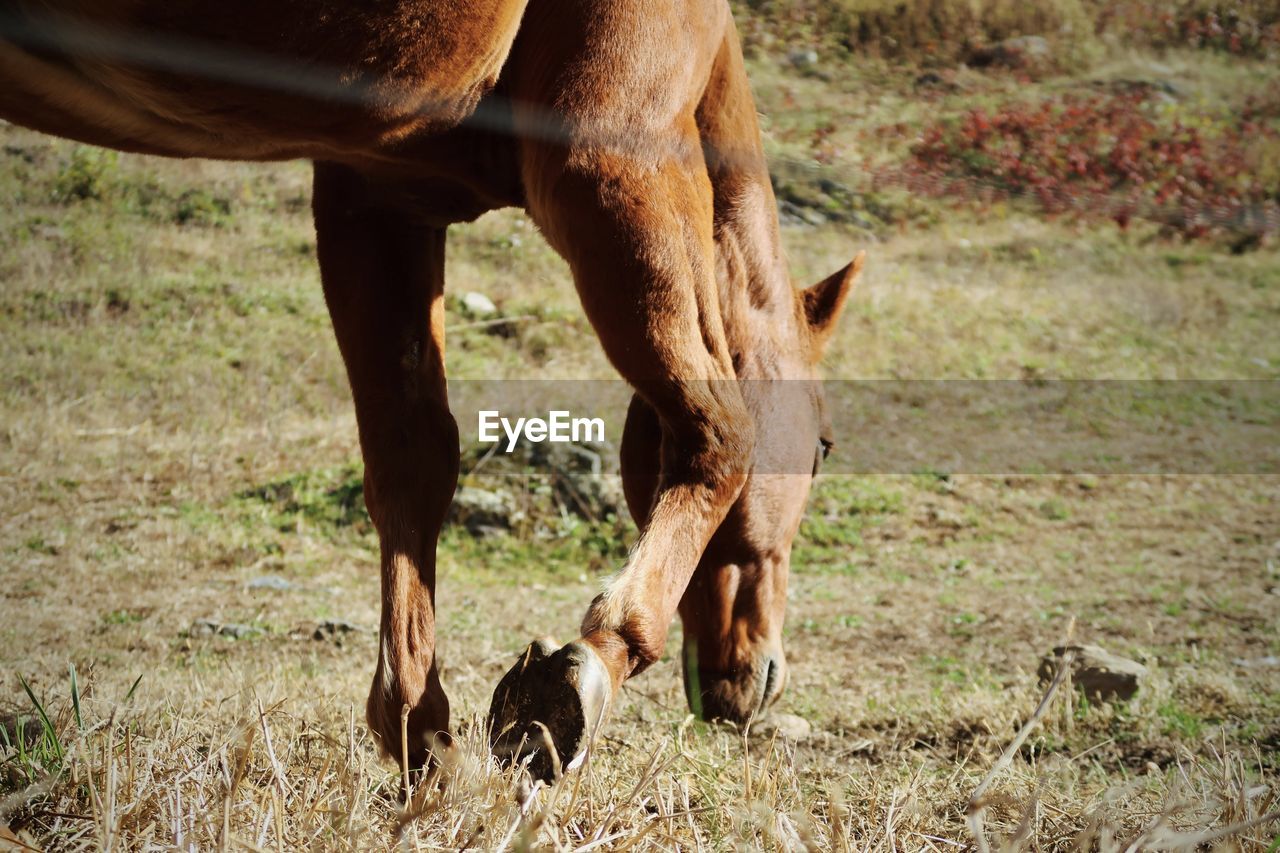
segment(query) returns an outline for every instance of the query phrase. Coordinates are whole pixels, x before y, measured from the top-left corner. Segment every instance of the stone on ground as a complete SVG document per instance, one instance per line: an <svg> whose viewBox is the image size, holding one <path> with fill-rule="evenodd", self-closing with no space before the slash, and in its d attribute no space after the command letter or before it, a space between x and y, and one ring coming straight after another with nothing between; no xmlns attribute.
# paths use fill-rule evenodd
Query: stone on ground
<svg viewBox="0 0 1280 853"><path fill-rule="evenodd" d="M1047 684L1056 675L1060 662L1068 650L1073 650L1076 654L1071 673L1072 682L1084 691L1086 698L1093 702L1126 701L1134 696L1148 673L1148 669L1140 663L1108 652L1095 645L1073 645L1055 647L1052 652L1042 658L1038 671L1038 675L1042 684Z"/></svg>
<svg viewBox="0 0 1280 853"><path fill-rule="evenodd" d="M497 307L490 298L479 292L466 292L460 297L461 306L466 314L476 319L481 320L495 316L498 312Z"/></svg>
<svg viewBox="0 0 1280 853"><path fill-rule="evenodd" d="M751 727L751 732L765 738L771 738L775 736L780 740L786 740L794 742L802 741L809 737L812 732L812 726L807 720L798 715L786 713L773 713L753 723Z"/></svg>

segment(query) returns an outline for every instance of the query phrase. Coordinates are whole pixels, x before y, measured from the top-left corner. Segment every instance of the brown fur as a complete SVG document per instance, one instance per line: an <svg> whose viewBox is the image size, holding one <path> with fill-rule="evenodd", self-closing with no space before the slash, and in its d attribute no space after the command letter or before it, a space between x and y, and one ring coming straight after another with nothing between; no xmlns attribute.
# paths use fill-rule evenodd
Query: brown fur
<svg viewBox="0 0 1280 853"><path fill-rule="evenodd" d="M414 759L422 762L435 732L448 732L449 710L435 667L434 551L458 473L458 430L448 408L444 375L444 228L499 206L523 205L573 270L582 303L612 363L637 390L625 431L623 458L627 497L643 529L628 563L583 619L583 636L601 655L616 686L659 658L673 614L683 617L700 693L689 698L704 714L744 721L777 697L786 678L780 635L790 551L811 478L764 471L807 471L823 426L820 388L809 379L862 261L800 295L787 275L755 111L725 0L576 0L525 7L524 0L379 0L356 4L325 0L93 0L18 0L0 21L0 114L14 122L95 144L154 154L259 160L306 157L316 160L314 207L324 291L351 382L366 470L366 501L382 544L382 643L367 710L371 728L385 746L398 744L401 707L409 706Z"/></svg>

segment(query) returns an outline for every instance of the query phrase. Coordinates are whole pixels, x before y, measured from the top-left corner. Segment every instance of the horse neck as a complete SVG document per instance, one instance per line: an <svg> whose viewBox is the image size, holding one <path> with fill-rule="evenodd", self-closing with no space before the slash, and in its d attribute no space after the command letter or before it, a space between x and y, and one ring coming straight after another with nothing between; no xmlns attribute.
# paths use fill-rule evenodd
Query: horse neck
<svg viewBox="0 0 1280 853"><path fill-rule="evenodd" d="M785 363L783 349L802 346L802 332L799 305L790 280L780 240L775 200L766 175L739 182L732 203L718 207L716 224L717 268L721 312L726 334L740 378L779 378L779 367Z"/></svg>
<svg viewBox="0 0 1280 853"><path fill-rule="evenodd" d="M783 375L781 366L796 360L787 357L808 341L799 304L791 284L779 235L777 208L768 171L756 109L736 30L729 26L696 115L713 192L717 274L722 318L739 378L768 378Z"/></svg>

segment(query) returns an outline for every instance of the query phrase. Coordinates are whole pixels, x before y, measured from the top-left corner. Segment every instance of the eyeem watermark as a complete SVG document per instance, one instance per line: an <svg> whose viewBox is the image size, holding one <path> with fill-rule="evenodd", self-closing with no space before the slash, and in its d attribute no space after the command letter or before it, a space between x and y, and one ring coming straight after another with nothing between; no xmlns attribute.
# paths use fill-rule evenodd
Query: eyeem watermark
<svg viewBox="0 0 1280 853"><path fill-rule="evenodd" d="M552 442L603 442L605 433L604 421L600 418L574 418L569 411L553 410L548 412L547 418L518 418L513 422L495 410L483 410L478 412L478 437L481 442L499 443L504 433L507 440L505 452L512 453L522 437L531 443Z"/></svg>

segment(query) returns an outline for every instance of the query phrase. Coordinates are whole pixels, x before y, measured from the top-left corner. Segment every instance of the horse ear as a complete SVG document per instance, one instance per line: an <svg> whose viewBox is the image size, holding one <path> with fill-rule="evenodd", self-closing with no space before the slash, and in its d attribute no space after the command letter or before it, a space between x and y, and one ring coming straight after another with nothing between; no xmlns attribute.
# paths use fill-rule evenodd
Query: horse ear
<svg viewBox="0 0 1280 853"><path fill-rule="evenodd" d="M811 330L815 357L820 356L834 330L848 296L863 267L866 253L862 250L848 265L822 281L803 291L803 302L806 319Z"/></svg>

